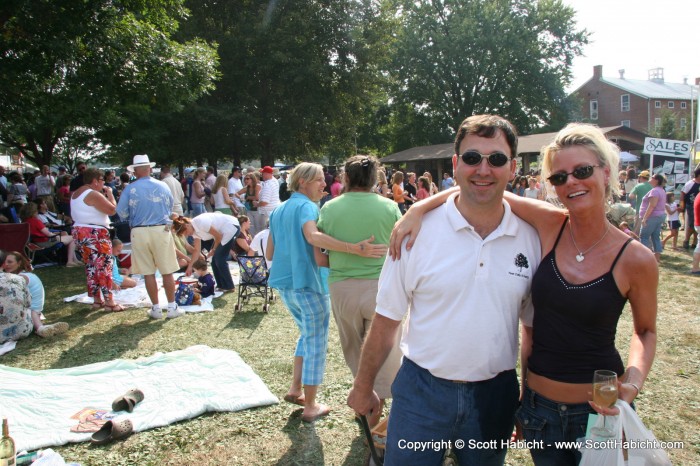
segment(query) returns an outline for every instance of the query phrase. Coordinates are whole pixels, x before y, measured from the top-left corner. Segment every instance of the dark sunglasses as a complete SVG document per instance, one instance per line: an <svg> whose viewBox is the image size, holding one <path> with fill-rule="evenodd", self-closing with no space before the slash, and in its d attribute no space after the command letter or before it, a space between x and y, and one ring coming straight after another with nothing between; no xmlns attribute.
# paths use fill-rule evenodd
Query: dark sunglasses
<svg viewBox="0 0 700 466"><path fill-rule="evenodd" d="M579 180L583 180L588 178L592 176L594 172L594 167L600 167L600 165L588 165L579 167L568 173L564 172L558 172L551 175L548 179L551 184L555 186L559 186L564 185L567 181L569 175L573 175L573 177Z"/></svg>
<svg viewBox="0 0 700 466"><path fill-rule="evenodd" d="M501 152L495 152L489 155L482 154L476 151L471 150L463 153L461 157L464 163L471 166L476 166L480 164L483 158L487 159L489 165L494 168L501 167L507 164L509 160L508 156Z"/></svg>

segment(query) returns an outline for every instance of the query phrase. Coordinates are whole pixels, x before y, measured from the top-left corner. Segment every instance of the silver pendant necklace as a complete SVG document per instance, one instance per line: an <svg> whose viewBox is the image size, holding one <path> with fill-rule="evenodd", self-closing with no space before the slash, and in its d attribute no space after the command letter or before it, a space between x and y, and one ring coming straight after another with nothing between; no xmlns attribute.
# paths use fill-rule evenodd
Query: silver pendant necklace
<svg viewBox="0 0 700 466"><path fill-rule="evenodd" d="M585 260L585 255L593 249L605 238L608 233L610 229L610 224L611 223L607 222L607 227L605 232L600 239L585 251L581 251L578 247L575 241L573 234L571 223L569 223L569 229L571 238L574 246L578 253L575 257L577 262L581 262Z"/></svg>

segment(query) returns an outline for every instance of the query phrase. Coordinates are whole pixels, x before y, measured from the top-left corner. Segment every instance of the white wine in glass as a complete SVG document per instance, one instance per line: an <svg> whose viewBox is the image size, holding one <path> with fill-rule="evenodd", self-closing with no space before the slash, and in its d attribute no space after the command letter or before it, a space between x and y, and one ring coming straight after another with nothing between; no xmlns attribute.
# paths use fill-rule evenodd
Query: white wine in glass
<svg viewBox="0 0 700 466"><path fill-rule="evenodd" d="M593 388L593 402L597 405L606 408L610 408L614 406L618 398L618 391L617 376L615 372L604 370L596 370L594 373ZM606 426L606 415L603 418L603 427L595 427L591 429L591 434L604 438L609 438L615 435L613 431Z"/></svg>

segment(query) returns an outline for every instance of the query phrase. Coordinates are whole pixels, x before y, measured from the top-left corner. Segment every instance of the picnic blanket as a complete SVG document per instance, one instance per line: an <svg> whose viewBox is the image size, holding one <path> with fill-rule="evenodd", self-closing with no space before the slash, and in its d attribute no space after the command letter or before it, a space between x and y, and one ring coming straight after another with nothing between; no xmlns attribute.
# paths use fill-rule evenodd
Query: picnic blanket
<svg viewBox="0 0 700 466"><path fill-rule="evenodd" d="M113 299L116 303L121 305L126 308L143 307L150 307L151 303L145 287L145 283L143 279L138 279L136 287L113 292ZM212 296L202 299L201 304L188 306L180 306L181 309L188 313L205 312L214 310L212 300L223 295L223 292L217 292ZM91 304L94 302L92 297L88 297L86 292L80 294L64 298L64 302L76 302L84 304ZM166 306L168 302L162 284L162 278L158 274L156 279L159 287L158 297L159 303L162 307ZM237 263L230 263L229 266L234 280L234 284L238 284L238 280L239 272ZM176 280L185 274L179 273L172 274Z"/></svg>
<svg viewBox="0 0 700 466"><path fill-rule="evenodd" d="M236 411L258 406L275 404L280 402L269 390L265 384L241 358L236 352L200 345L169 353L157 353L149 357L132 360L121 359L71 368L34 371L0 365L0 417L7 417L10 421L12 434L18 451L35 449L89 440L92 433L70 431L79 423L74 415L89 408L108 412L118 420L122 416L131 420L137 432L191 418L210 411ZM123 412L111 413L112 401L133 388L139 388L146 396L131 413Z"/></svg>

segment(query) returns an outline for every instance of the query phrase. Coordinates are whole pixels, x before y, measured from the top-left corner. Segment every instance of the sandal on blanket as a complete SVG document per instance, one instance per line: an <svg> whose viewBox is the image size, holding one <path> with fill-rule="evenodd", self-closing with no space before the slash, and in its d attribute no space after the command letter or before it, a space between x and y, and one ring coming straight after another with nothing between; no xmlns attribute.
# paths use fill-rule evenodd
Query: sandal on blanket
<svg viewBox="0 0 700 466"><path fill-rule="evenodd" d="M133 423L128 419L124 419L117 422L111 420L106 422L100 429L91 436L91 441L93 444L100 445L129 436L133 431Z"/></svg>
<svg viewBox="0 0 700 466"><path fill-rule="evenodd" d="M115 399L112 404L112 410L116 412L119 411L123 411L132 412L136 404L144 400L144 395L142 391L136 388L130 390L123 395Z"/></svg>

